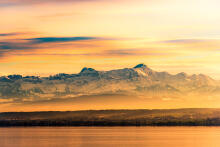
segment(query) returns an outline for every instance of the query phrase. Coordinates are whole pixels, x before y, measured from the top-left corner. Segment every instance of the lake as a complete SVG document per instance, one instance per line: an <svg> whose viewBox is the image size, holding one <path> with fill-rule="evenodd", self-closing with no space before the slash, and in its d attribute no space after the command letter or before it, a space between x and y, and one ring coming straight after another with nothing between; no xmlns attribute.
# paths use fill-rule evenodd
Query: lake
<svg viewBox="0 0 220 147"><path fill-rule="evenodd" d="M220 147L220 127L12 127L10 128L0 128L0 147L106 147L133 147L137 146L150 147Z"/></svg>

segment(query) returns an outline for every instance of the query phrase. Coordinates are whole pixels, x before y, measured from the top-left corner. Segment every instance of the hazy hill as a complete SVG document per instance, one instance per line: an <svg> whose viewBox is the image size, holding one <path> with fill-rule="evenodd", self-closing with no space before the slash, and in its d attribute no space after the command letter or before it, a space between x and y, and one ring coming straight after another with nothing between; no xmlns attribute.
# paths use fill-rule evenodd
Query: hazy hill
<svg viewBox="0 0 220 147"><path fill-rule="evenodd" d="M145 109L141 110L101 110L79 111L72 111L60 112L56 111L52 112L16 112L0 113L0 126L133 126L158 125L179 126L183 125L194 126L207 126L220 125L220 109L205 109L199 108L201 109L169 109L161 110L163 109L153 110L149 110Z"/></svg>

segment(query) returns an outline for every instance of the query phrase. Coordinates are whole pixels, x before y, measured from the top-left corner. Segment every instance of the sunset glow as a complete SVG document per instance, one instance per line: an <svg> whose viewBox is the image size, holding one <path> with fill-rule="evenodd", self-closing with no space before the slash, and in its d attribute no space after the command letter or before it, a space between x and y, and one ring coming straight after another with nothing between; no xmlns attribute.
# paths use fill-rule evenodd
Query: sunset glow
<svg viewBox="0 0 220 147"><path fill-rule="evenodd" d="M0 0L0 60L1 75L16 74L28 75L28 74L44 76L62 72L67 73L78 73L85 66L94 68L98 70L105 70L133 66L139 63L144 63L156 70L176 73L184 71L190 74L195 73L204 73L216 79L220 79L220 71L219 67L220 59L220 34L219 25L220 11L218 7L220 2L216 0L188 0L184 1L166 0L139 0L135 1L127 0L46 0L14 0L10 1L6 0Z"/></svg>

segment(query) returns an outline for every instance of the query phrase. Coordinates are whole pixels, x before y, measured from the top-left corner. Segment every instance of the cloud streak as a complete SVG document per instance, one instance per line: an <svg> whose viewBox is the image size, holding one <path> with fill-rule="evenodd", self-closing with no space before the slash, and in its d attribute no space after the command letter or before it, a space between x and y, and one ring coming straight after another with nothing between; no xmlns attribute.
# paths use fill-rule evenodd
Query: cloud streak
<svg viewBox="0 0 220 147"><path fill-rule="evenodd" d="M1 0L0 3L0 7L5 7L18 6L27 5L38 4L53 3L70 3L85 2L90 2L101 1L99 0L10 0L12 1L6 0Z"/></svg>
<svg viewBox="0 0 220 147"><path fill-rule="evenodd" d="M30 41L35 44L36 43L45 43L60 42L68 42L79 41L90 40L99 39L96 37L44 37L40 38L36 38L26 39L26 40Z"/></svg>
<svg viewBox="0 0 220 147"><path fill-rule="evenodd" d="M75 37L46 37L36 38L22 39L1 41L0 44L0 56L4 56L7 53L13 54L14 51L23 50L43 49L49 48L60 44L57 43L64 43L68 42L68 45L74 45L74 41L75 43L79 43L82 45L78 45L78 47L82 46L86 46L83 43L83 41L103 40L109 40L106 38L92 37L88 37L79 36ZM17 33L10 33L6 34L0 34L3 36L17 35L15 34ZM45 47L44 44L47 44Z"/></svg>
<svg viewBox="0 0 220 147"><path fill-rule="evenodd" d="M172 55L169 53L170 54L163 52L159 52L147 51L143 51L143 49L117 49L113 50L103 50L102 52L96 53L65 53L66 54L60 53L50 53L40 54L42 53L36 54L32 54L16 53L12 55L21 56L67 56L65 57L72 56L82 56L105 57L119 57L136 56L163 56Z"/></svg>
<svg viewBox="0 0 220 147"><path fill-rule="evenodd" d="M0 37L3 36L1 37L10 36L14 36L19 35L24 33L0 33Z"/></svg>
<svg viewBox="0 0 220 147"><path fill-rule="evenodd" d="M94 40L98 39L102 40L103 39L104 41L104 38L92 37L43 37L41 38L34 38L26 39L16 40L16 42L12 41L4 41L0 42L0 49L5 50L11 50L9 49L16 50L21 50L37 48L35 47L39 45L39 44L48 43L56 43L69 42L73 42L89 40ZM1 34L4 35L10 35L8 34Z"/></svg>
<svg viewBox="0 0 220 147"><path fill-rule="evenodd" d="M0 42L0 57L7 56L10 54L10 55L14 53L15 51L24 50L29 50L36 49L40 48L36 45L34 45L27 43L11 42Z"/></svg>
<svg viewBox="0 0 220 147"><path fill-rule="evenodd" d="M36 46L32 46L30 43L26 43L14 42L0 42L0 50L2 51L3 50L7 51L12 50L20 50L31 49L36 48Z"/></svg>
<svg viewBox="0 0 220 147"><path fill-rule="evenodd" d="M161 43L185 43L183 44L188 43L200 43L210 41L210 39L178 39L174 40L169 40L161 41Z"/></svg>

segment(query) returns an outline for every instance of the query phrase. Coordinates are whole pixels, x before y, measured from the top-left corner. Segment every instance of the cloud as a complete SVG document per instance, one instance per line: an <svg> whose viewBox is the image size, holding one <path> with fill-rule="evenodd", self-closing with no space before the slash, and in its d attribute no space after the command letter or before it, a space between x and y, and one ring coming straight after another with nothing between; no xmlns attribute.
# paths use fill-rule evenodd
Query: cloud
<svg viewBox="0 0 220 147"><path fill-rule="evenodd" d="M13 99L1 99L0 97L0 104L10 103L13 102Z"/></svg>
<svg viewBox="0 0 220 147"><path fill-rule="evenodd" d="M20 39L9 41L4 41L0 42L0 56L14 55L17 56L92 56L97 57L104 56L108 57L137 56L166 56L171 54L169 53L170 54L163 52L158 52L151 50L142 48L142 49L138 48L124 49L108 49L110 50L103 49L102 51L96 52L91 53L87 52L77 54L77 53L64 54L56 53L45 53L41 54L39 51L39 54L34 54L30 53L29 51L33 51L35 49L47 49L53 47L65 48L64 47L68 41L67 46L70 46L77 49L83 47L88 46L92 49L96 49L97 42L88 42L84 43L84 41L94 41L92 40L98 41L109 40L109 39L109 38L95 37L81 36L77 36L75 37L44 37L36 38ZM23 50L27 50L28 52L24 53L20 52L16 52L19 51L25 51ZM59 44L61 43L65 43L65 44ZM111 37L110 40L112 40L112 38ZM76 42L76 46L75 48L75 44Z"/></svg>
<svg viewBox="0 0 220 147"><path fill-rule="evenodd" d="M10 54L10 55L14 53L16 51L21 50L25 50L30 49L28 50L32 49L36 49L40 48L36 45L33 45L28 43L14 42L0 42L0 57L6 56Z"/></svg>
<svg viewBox="0 0 220 147"><path fill-rule="evenodd" d="M169 40L161 41L161 43L200 43L210 41L210 39L177 39L175 40Z"/></svg>
<svg viewBox="0 0 220 147"><path fill-rule="evenodd" d="M104 52L104 54L114 56L121 56L134 55L139 54L137 53L141 50L139 49L127 49L125 50L108 50Z"/></svg>
<svg viewBox="0 0 220 147"><path fill-rule="evenodd" d="M35 48L35 47L28 43L24 43L12 42L0 42L0 51L4 51L15 50L22 50Z"/></svg>
<svg viewBox="0 0 220 147"><path fill-rule="evenodd" d="M1 3L0 1L0 7L10 7L15 5L12 3Z"/></svg>
<svg viewBox="0 0 220 147"><path fill-rule="evenodd" d="M48 53L40 54L42 53L35 54L17 53L13 53L13 55L20 56L67 56L65 57L72 56L83 56L104 57L102 56L109 57L117 57L134 56L163 56L172 55L167 53L162 52L156 53L158 52L148 51L143 51L143 49L118 49L116 50L105 50L98 53L66 53L65 54L61 53Z"/></svg>
<svg viewBox="0 0 220 147"><path fill-rule="evenodd" d="M74 45L73 42L81 43L82 46L83 44L84 43L79 41L94 40L108 40L108 38L90 37L85 37L79 36L81 37L46 37L36 38L22 39L2 41L0 43L0 56L7 55L6 53L10 53L10 55L14 53L14 51L21 50L27 50L40 49L44 49L49 47L53 45L53 47L59 43L69 42L68 46L69 45ZM9 33L7 34L2 34L2 36L6 35L13 35L17 33ZM42 44L46 44L49 43L51 44L46 46L47 47L40 45ZM79 47L81 46L79 45L78 45Z"/></svg>
<svg viewBox="0 0 220 147"><path fill-rule="evenodd" d="M106 56L159 56L166 55L170 55L170 54L163 52L157 52L151 51L144 49L120 49L118 50L108 50L104 51L101 55Z"/></svg>
<svg viewBox="0 0 220 147"><path fill-rule="evenodd" d="M1 0L0 3L0 7L7 7L16 6L27 5L38 4L53 3L65 3L72 2L70 3L76 2L74 3L79 2L86 2L101 1L99 0L10 0L12 1L6 0Z"/></svg>
<svg viewBox="0 0 220 147"><path fill-rule="evenodd" d="M85 15L82 13L53 13L55 14L51 14L45 15L45 14L37 16L36 17L43 21L50 19L60 18L61 17L72 17L74 15Z"/></svg>
<svg viewBox="0 0 220 147"><path fill-rule="evenodd" d="M34 38L26 39L16 40L16 42L12 41L6 41L0 42L0 49L5 50L22 50L36 48L39 44L46 43L51 43L68 42L72 42L88 40L103 39L104 41L104 38L92 37L44 37L40 38ZM6 33L5 35L7 35Z"/></svg>
<svg viewBox="0 0 220 147"><path fill-rule="evenodd" d="M22 34L24 33L1 33L0 36L13 36Z"/></svg>
<svg viewBox="0 0 220 147"><path fill-rule="evenodd" d="M41 38L37 38L25 39L31 41L32 41L32 43L44 43L59 42L70 42L77 41L90 40L99 39L96 37L43 37Z"/></svg>

